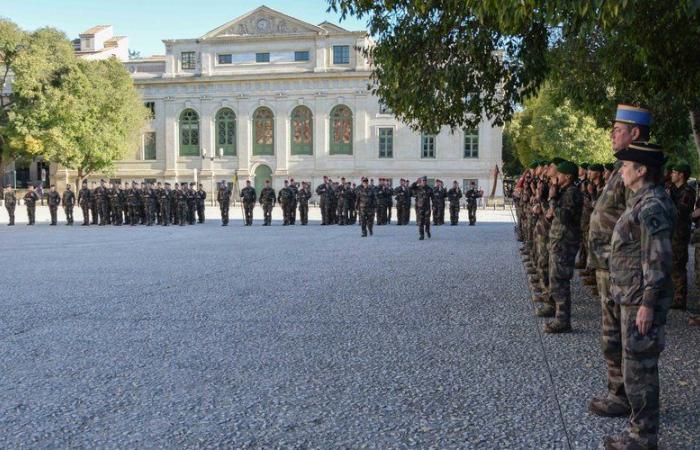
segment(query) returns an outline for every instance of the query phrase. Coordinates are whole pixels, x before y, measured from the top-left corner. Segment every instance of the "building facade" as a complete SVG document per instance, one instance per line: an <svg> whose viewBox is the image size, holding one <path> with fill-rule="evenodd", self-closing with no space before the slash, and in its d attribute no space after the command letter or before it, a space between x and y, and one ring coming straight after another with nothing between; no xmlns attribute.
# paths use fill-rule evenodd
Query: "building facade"
<svg viewBox="0 0 700 450"><path fill-rule="evenodd" d="M165 40L165 55L124 62L152 115L139 148L128 158L117 163L113 178L128 181L154 180L176 182L201 181L209 191L217 181L237 182L241 187L249 178L259 187L265 179L271 179L275 187L281 186L284 179L307 180L317 185L325 174L336 180L342 177L357 182L362 176L390 178L396 185L401 177L413 180L424 175L431 179L439 178L450 184L456 179L463 185L473 180L486 190L492 188L494 167L501 165L502 129L483 120L477 129L452 131L446 128L436 135L421 135L395 119L368 90L371 68L358 49L372 44L365 31L349 31L329 23L313 25L262 6L197 38ZM63 171L66 180L76 174L59 168L56 178L60 183ZM500 183L496 195L503 195Z"/></svg>

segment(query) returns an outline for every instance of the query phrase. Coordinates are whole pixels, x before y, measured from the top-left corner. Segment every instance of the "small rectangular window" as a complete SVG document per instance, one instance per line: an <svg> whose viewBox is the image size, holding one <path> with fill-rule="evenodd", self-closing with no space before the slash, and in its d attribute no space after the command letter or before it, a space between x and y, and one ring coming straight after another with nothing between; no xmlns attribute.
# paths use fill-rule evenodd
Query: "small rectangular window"
<svg viewBox="0 0 700 450"><path fill-rule="evenodd" d="M435 158L435 135L426 135L422 135L422 139L421 158Z"/></svg>
<svg viewBox="0 0 700 450"><path fill-rule="evenodd" d="M182 69L190 70L196 68L196 63L195 52L191 51L186 52L181 52L181 65Z"/></svg>
<svg viewBox="0 0 700 450"><path fill-rule="evenodd" d="M393 128L379 128L379 158L393 158Z"/></svg>
<svg viewBox="0 0 700 450"><path fill-rule="evenodd" d="M478 149L479 145L478 130L476 129L468 129L464 131L464 158L478 158L479 154Z"/></svg>
<svg viewBox="0 0 700 450"><path fill-rule="evenodd" d="M349 55L350 55L349 46L345 45L341 46L333 46L333 64L349 64L350 60Z"/></svg>
<svg viewBox="0 0 700 450"><path fill-rule="evenodd" d="M310 57L309 55L309 51L295 51L294 55L294 59L296 62L309 61Z"/></svg>
<svg viewBox="0 0 700 450"><path fill-rule="evenodd" d="M154 119L155 117L155 102L145 102L144 105L150 112L150 119Z"/></svg>
<svg viewBox="0 0 700 450"><path fill-rule="evenodd" d="M223 65L232 64L233 60L232 59L232 54L220 54L216 57L218 58L218 63L219 65Z"/></svg>
<svg viewBox="0 0 700 450"><path fill-rule="evenodd" d="M145 132L143 140L143 150L144 160L156 160L156 132Z"/></svg>
<svg viewBox="0 0 700 450"><path fill-rule="evenodd" d="M256 63L269 63L270 61L270 54L268 53L256 53Z"/></svg>

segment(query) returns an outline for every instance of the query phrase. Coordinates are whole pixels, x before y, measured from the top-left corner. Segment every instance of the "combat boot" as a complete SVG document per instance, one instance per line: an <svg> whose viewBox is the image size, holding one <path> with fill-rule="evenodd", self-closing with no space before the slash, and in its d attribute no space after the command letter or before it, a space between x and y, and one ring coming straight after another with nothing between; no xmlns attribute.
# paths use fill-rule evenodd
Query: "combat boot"
<svg viewBox="0 0 700 450"><path fill-rule="evenodd" d="M599 397L594 397L589 403L588 409L590 413L603 417L626 417L631 413L631 409L628 403L623 402L622 400L618 400L606 394L605 396Z"/></svg>
<svg viewBox="0 0 700 450"><path fill-rule="evenodd" d="M607 436L604 440L604 446L606 450L658 450L658 445L654 443L650 443L645 445L632 438L627 432L612 436Z"/></svg>
<svg viewBox="0 0 700 450"><path fill-rule="evenodd" d="M700 315L696 316L691 316L688 320L688 325L697 327L700 326Z"/></svg>
<svg viewBox="0 0 700 450"><path fill-rule="evenodd" d="M546 333L554 334L561 333L567 333L572 331L570 323L562 322L558 320L553 320L553 321L546 323L543 330Z"/></svg>
<svg viewBox="0 0 700 450"><path fill-rule="evenodd" d="M554 317L556 311L554 306L550 304L545 304L542 308L537 309L535 315L539 317L549 318L550 317Z"/></svg>
<svg viewBox="0 0 700 450"><path fill-rule="evenodd" d="M533 292L531 299L533 303L544 303L545 301L545 299L542 292Z"/></svg>

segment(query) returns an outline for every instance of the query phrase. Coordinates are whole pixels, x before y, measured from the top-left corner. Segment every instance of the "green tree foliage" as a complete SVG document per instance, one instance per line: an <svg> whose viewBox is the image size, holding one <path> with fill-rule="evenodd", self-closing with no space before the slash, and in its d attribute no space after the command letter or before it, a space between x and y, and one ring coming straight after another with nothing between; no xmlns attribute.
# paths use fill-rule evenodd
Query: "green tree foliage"
<svg viewBox="0 0 700 450"><path fill-rule="evenodd" d="M536 0L328 0L331 9L366 19L376 44L366 52L374 64L374 92L402 119L417 128L434 129L439 125L470 126L484 113L496 124L503 124L511 118L516 106L535 93L551 77L574 106L593 116L601 126L608 122L618 101L642 103L652 108L656 118L655 131L664 145L672 147L684 142L693 124L700 123L700 95L697 88L700 77L700 59L697 55L697 46L700 41L700 1L626 0L612 2L601 0L557 0L544 2ZM700 150L700 135L695 128L696 143Z"/></svg>
<svg viewBox="0 0 700 450"><path fill-rule="evenodd" d="M526 165L537 159L550 159L557 156L579 163L586 162L607 162L612 160L608 130L598 127L593 118L573 108L569 100L560 101L554 96L551 88L546 85L536 96L526 99L524 103L524 109L516 114L506 128L506 133L511 136L516 155L521 162Z"/></svg>
<svg viewBox="0 0 700 450"><path fill-rule="evenodd" d="M5 145L12 152L38 156L78 172L77 184L85 177L96 172L110 172L115 161L121 159L138 145L140 134L148 118L148 113L123 64L112 58L101 61L88 61L77 58L70 43L63 33L46 27L26 35L26 42L18 51L10 67L13 74L11 103L6 112L6 123L2 129Z"/></svg>

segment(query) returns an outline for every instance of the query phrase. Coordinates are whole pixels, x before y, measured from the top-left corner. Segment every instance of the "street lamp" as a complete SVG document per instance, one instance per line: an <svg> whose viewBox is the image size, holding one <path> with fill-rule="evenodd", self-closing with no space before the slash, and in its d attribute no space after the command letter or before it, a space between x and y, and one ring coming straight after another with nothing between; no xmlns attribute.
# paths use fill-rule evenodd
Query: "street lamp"
<svg viewBox="0 0 700 450"><path fill-rule="evenodd" d="M215 195L214 185L215 187L215 171L213 163L215 159L219 158L223 158L224 151L222 147L218 149L218 156L215 150L211 155L207 155L207 151L204 147L201 153L202 161L208 157L211 163L212 163L210 168L211 170L211 205L214 206L215 202L214 193Z"/></svg>

